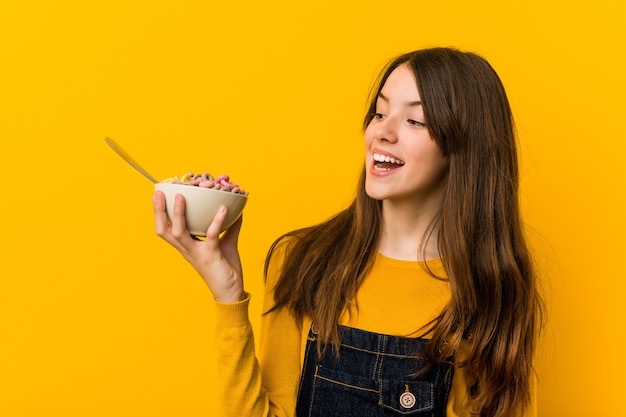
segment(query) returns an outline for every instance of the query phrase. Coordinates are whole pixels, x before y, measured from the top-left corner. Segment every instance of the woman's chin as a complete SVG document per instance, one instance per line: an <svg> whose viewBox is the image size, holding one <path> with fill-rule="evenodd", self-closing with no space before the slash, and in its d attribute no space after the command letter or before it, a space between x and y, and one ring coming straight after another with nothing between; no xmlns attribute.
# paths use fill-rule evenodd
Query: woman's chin
<svg viewBox="0 0 626 417"><path fill-rule="evenodd" d="M382 190L377 187L369 186L366 183L365 190L366 194L371 198L375 200L383 200L388 197L388 193L386 190Z"/></svg>

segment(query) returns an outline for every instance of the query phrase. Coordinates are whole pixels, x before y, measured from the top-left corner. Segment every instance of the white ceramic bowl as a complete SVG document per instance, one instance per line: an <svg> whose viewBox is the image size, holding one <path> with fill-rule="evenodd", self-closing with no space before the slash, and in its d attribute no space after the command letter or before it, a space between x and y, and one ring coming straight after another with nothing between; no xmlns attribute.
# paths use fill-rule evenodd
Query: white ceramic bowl
<svg viewBox="0 0 626 417"><path fill-rule="evenodd" d="M175 194L180 194L184 196L186 204L185 213L187 228L192 235L199 236L206 236L206 232L218 210L221 205L226 205L228 209L227 216L222 227L222 232L232 225L240 216L247 201L248 196L241 194L207 188L203 188L195 186L165 183L155 183L155 191L163 191L166 201L166 211L170 219L172 219Z"/></svg>

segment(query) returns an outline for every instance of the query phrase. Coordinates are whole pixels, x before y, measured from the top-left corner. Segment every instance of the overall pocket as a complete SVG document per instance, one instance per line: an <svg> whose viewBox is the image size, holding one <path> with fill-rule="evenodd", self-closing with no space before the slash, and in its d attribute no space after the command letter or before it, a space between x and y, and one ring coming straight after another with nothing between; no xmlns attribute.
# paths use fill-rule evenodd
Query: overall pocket
<svg viewBox="0 0 626 417"><path fill-rule="evenodd" d="M434 385L427 381L405 380L383 380L381 384L381 406L391 410L402 415L407 415L416 414L433 411L435 400Z"/></svg>
<svg viewBox="0 0 626 417"><path fill-rule="evenodd" d="M380 380L352 374L318 365L315 372L312 399L314 411L311 415L334 417L372 417L402 415L409 415L432 412L434 408L434 387L430 382L411 380Z"/></svg>
<svg viewBox="0 0 626 417"><path fill-rule="evenodd" d="M338 417L380 417L380 408L378 407L380 395L379 385L378 381L324 367L319 364L315 370L313 386L311 397L311 405L310 416Z"/></svg>

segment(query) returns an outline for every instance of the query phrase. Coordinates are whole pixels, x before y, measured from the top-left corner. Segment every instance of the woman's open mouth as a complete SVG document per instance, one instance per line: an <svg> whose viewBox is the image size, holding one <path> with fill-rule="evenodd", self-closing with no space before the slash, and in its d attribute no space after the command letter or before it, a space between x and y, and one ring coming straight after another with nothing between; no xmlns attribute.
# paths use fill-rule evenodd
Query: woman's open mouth
<svg viewBox="0 0 626 417"><path fill-rule="evenodd" d="M388 171L399 168L405 164L405 162L399 159L385 155L377 153L373 153L373 159L374 163L373 166L376 171Z"/></svg>

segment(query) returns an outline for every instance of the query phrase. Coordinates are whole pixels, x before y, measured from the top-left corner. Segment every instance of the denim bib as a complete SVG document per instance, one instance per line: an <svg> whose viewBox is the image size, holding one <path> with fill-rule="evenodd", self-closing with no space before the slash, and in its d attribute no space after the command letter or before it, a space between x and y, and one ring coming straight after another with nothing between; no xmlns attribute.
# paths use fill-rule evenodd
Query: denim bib
<svg viewBox="0 0 626 417"><path fill-rule="evenodd" d="M429 340L421 338L405 338L369 332L340 325L341 344L338 358L333 347L329 345L323 358L317 358L317 336L314 323L309 332L296 409L296 417L374 417L410 415L417 417L444 417L455 367L452 361L431 366L427 371L416 376L415 373L426 366L426 361L418 357Z"/></svg>

